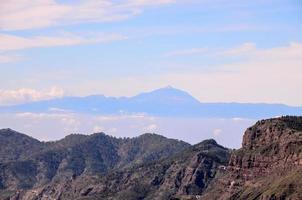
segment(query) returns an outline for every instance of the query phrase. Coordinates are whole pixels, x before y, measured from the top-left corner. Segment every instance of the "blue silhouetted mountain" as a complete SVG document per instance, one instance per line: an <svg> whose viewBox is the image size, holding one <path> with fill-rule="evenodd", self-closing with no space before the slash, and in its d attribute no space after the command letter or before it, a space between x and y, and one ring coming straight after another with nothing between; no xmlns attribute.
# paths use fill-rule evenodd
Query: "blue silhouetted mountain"
<svg viewBox="0 0 302 200"><path fill-rule="evenodd" d="M0 113L31 112L70 112L90 114L103 114L107 115L126 114L144 114L163 117L207 117L232 118L236 117L243 118L266 118L284 115L302 115L302 107L294 107L281 104L243 103L202 103L186 92L169 86L169 87L158 89L150 92L144 93L131 97L122 97L118 98L112 97L108 97L101 95L96 95L84 97L65 97L57 99L34 102L18 105L0 107Z"/></svg>

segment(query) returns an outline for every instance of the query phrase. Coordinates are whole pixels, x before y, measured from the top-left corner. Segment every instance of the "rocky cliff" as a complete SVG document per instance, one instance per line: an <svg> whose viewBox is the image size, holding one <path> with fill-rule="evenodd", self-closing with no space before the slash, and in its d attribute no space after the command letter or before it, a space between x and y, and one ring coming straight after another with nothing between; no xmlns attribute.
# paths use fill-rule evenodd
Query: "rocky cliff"
<svg viewBox="0 0 302 200"><path fill-rule="evenodd" d="M272 119L259 121L253 126L247 129L243 138L242 148L232 153L228 166L223 176L217 179L202 198L206 199L210 197L213 199L260 199L264 200L285 199L302 199L302 117L283 117Z"/></svg>

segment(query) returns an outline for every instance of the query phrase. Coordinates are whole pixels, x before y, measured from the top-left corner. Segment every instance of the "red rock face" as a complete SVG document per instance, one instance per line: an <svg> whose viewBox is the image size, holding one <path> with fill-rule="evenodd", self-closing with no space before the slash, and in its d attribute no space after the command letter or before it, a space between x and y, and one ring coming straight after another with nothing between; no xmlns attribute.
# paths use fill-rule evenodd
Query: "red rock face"
<svg viewBox="0 0 302 200"><path fill-rule="evenodd" d="M254 126L249 128L244 134L242 148L251 150L264 147L268 145L273 145L271 144L275 143L281 144L289 142L292 139L296 139L296 135L293 135L296 131L287 126L287 124L281 119L272 119L268 120L264 120L257 122Z"/></svg>
<svg viewBox="0 0 302 200"><path fill-rule="evenodd" d="M216 199L261 199L265 200L274 199L302 199L302 181L296 180L302 169L302 140L301 117L284 117L280 118L259 121L253 126L247 129L243 138L242 148L232 153L225 175L218 179L213 188L221 192L220 196ZM293 187L297 187L289 192L285 189ZM294 194L297 196L292 196Z"/></svg>
<svg viewBox="0 0 302 200"><path fill-rule="evenodd" d="M289 126L286 121L281 118L276 119L264 120L257 122L254 126L249 128L245 133L243 138L243 142L242 149L232 155L230 161L230 166L238 167L238 168L258 170L261 175L263 172L270 171L270 167L271 168L279 166L285 168L289 167L293 165L299 165L302 155L301 151L302 149L302 133L300 130L296 130Z"/></svg>

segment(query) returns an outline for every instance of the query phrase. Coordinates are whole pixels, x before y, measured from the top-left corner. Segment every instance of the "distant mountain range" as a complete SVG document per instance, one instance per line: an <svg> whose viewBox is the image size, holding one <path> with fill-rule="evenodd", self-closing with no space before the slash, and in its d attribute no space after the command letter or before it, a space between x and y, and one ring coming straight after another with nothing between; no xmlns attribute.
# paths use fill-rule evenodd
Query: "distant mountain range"
<svg viewBox="0 0 302 200"><path fill-rule="evenodd" d="M96 95L84 97L65 97L56 99L34 102L18 105L0 107L0 113L37 112L72 112L90 114L102 114L106 115L127 114L144 114L163 117L204 117L209 118L213 117L224 118L234 118L238 117L243 118L251 118L255 119L262 118L266 118L285 115L302 115L302 107L294 107L281 104L247 103L203 103L199 101L186 92L172 87L168 87L151 91L153 92L144 93L131 97L122 97L118 98L112 97L108 97L101 95Z"/></svg>

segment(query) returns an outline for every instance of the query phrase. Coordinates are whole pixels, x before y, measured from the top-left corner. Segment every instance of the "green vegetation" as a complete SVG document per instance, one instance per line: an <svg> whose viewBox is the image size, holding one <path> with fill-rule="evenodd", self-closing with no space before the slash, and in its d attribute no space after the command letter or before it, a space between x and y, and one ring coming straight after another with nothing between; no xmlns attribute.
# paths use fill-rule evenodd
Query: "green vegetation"
<svg viewBox="0 0 302 200"><path fill-rule="evenodd" d="M0 200L10 197L20 189L30 191L34 187L38 195L36 199L40 200L44 194L55 199L70 200L91 200L104 199L117 200L121 199L128 200L151 200L155 199L168 200L218 199L229 200L233 199L252 200L260 199L267 200L287 199L298 200L302 199L302 156L302 140L301 117L285 117L259 121L245 133L243 149L235 150L230 150L221 146L214 140L206 140L193 146L181 141L170 139L154 134L146 134L132 139L128 138L120 139L108 136L102 133L94 134L90 136L76 135L71 135L59 141L54 142L42 143L34 139L8 129L0 130L0 136L4 141L0 141L3 146L0 153L5 154L0 160ZM10 144L20 145L14 149Z"/></svg>
<svg viewBox="0 0 302 200"><path fill-rule="evenodd" d="M302 131L302 117L294 116L285 116L281 118L283 122L287 125L288 128L297 130L298 131Z"/></svg>

